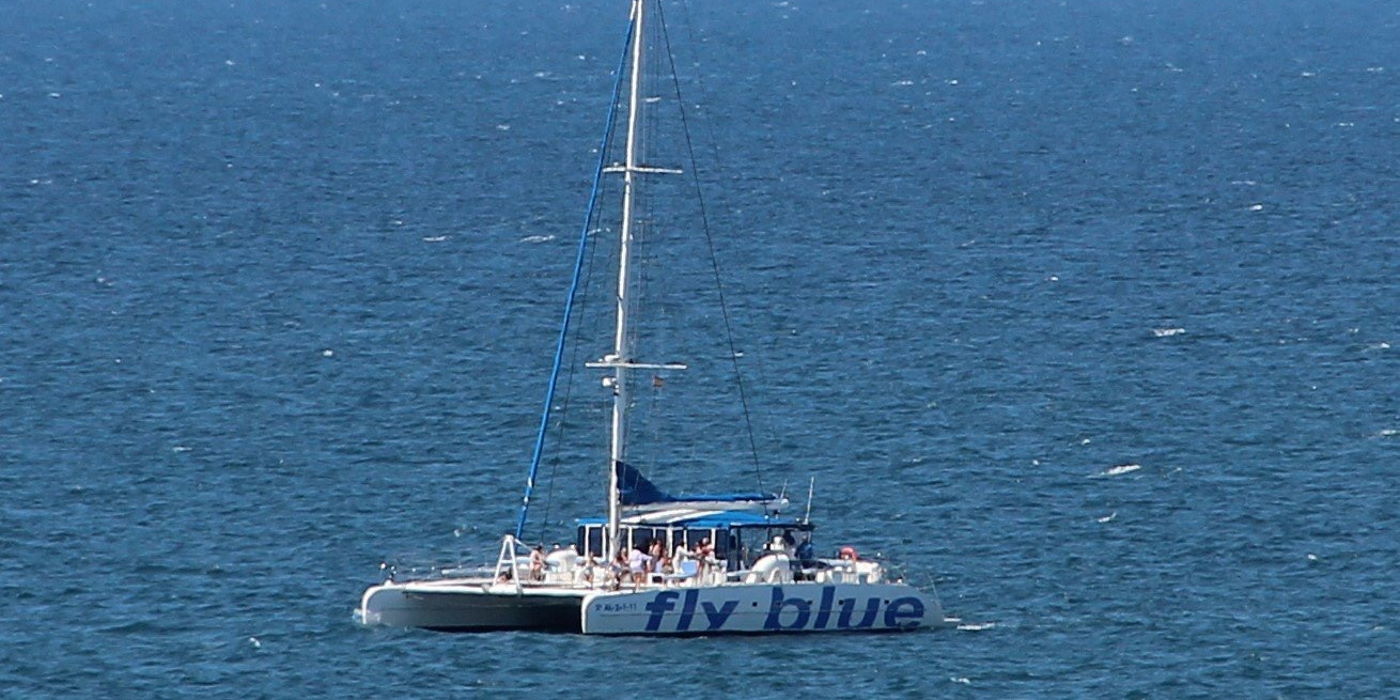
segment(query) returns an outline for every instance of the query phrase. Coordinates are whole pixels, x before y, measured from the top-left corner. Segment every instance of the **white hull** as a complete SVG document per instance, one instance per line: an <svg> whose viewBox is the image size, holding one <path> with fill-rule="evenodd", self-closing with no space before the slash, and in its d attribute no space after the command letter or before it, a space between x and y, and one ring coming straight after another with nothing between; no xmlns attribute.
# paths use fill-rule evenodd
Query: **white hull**
<svg viewBox="0 0 1400 700"><path fill-rule="evenodd" d="M363 596L359 612L360 621L367 625L422 628L441 631L474 632L515 630L528 631L580 632L580 604L589 590L561 587L517 588L510 584L496 584L486 580L457 580L423 581L401 583L389 582L369 588Z"/></svg>
<svg viewBox="0 0 1400 700"><path fill-rule="evenodd" d="M603 635L697 635L835 632L906 631L943 625L943 614L937 600L912 587L896 583L865 584L798 582L776 583L737 583L714 586L645 586L637 590L604 591L568 586L528 586L523 588L481 580L463 579L380 584L365 591L358 614L363 624L462 632L513 631L578 632Z"/></svg>
<svg viewBox="0 0 1400 700"><path fill-rule="evenodd" d="M621 635L695 635L827 632L907 631L943 625L943 614L937 600L908 585L896 583L869 584L796 582L777 584L766 583L595 593L583 600L582 631L586 634Z"/></svg>

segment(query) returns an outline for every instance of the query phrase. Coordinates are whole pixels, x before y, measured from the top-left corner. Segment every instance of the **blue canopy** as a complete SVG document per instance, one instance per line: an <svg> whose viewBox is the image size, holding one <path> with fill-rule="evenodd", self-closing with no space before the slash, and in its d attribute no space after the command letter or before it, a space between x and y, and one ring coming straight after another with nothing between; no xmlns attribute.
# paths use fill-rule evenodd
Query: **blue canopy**
<svg viewBox="0 0 1400 700"><path fill-rule="evenodd" d="M813 529L809 524L792 517L780 515L767 515L746 511L725 511L680 508L673 510L641 514L624 518L621 523L626 527L661 527L716 528L725 529L729 528L763 526L807 530ZM585 526L606 524L606 517L579 518L576 524Z"/></svg>
<svg viewBox="0 0 1400 700"><path fill-rule="evenodd" d="M765 501L776 499L775 494L753 493L711 494L674 496L663 491L643 476L639 469L618 460L615 464L617 470L621 503L624 506L636 506L661 503Z"/></svg>

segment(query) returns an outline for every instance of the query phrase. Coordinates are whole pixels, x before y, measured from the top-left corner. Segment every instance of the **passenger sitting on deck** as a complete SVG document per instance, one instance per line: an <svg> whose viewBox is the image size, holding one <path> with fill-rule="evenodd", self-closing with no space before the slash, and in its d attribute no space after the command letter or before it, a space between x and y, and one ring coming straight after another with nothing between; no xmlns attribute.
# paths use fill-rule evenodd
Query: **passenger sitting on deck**
<svg viewBox="0 0 1400 700"><path fill-rule="evenodd" d="M775 536L767 548L769 552L776 553L789 554L790 552L789 546L783 536Z"/></svg>
<svg viewBox="0 0 1400 700"><path fill-rule="evenodd" d="M695 547L694 552L694 557L702 561L707 561L713 558L714 554L714 548L708 537L702 537L699 542Z"/></svg>
<svg viewBox="0 0 1400 700"><path fill-rule="evenodd" d="M696 545L692 554L693 558L699 562L699 572L703 574L708 571L712 563L714 563L714 548L708 537L702 537Z"/></svg>
<svg viewBox="0 0 1400 700"><path fill-rule="evenodd" d="M579 568L575 579L588 583L594 582L594 574L597 564L596 559L592 550L588 550L583 566Z"/></svg>
<svg viewBox="0 0 1400 700"><path fill-rule="evenodd" d="M802 541L796 548L795 555L802 567L807 568L813 567L816 563L816 559L813 545L811 543L810 535L805 535Z"/></svg>
<svg viewBox="0 0 1400 700"><path fill-rule="evenodd" d="M858 560L858 554L854 547L844 546L839 549L838 554L838 558L844 561L854 562Z"/></svg>
<svg viewBox="0 0 1400 700"><path fill-rule="evenodd" d="M612 580L614 591L620 586L628 570L629 566L627 553L623 550L619 550L617 554L612 561L609 568L609 572Z"/></svg>
<svg viewBox="0 0 1400 700"><path fill-rule="evenodd" d="M542 581L544 577L545 559L542 545L536 545L532 550L530 556L530 580L535 581Z"/></svg>
<svg viewBox="0 0 1400 700"><path fill-rule="evenodd" d="M668 575L674 573L673 560L668 556L664 555L653 562L653 575L652 577L654 582L665 582Z"/></svg>
<svg viewBox="0 0 1400 700"><path fill-rule="evenodd" d="M662 565L665 558L665 543L659 538L653 538L649 541L647 552L650 558L648 569L651 582L661 582Z"/></svg>
<svg viewBox="0 0 1400 700"><path fill-rule="evenodd" d="M628 566L634 584L641 584L645 582L646 572L648 568L648 563L652 560L651 556L645 553L639 548L634 548L631 552L628 559Z"/></svg>

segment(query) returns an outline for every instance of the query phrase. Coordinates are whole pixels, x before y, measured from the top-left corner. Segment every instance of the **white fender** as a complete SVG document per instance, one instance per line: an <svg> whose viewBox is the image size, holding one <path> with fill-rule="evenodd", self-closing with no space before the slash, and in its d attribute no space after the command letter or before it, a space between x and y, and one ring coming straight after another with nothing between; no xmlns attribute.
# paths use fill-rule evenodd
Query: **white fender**
<svg viewBox="0 0 1400 700"><path fill-rule="evenodd" d="M574 568L579 557L577 553L571 549L561 549L550 553L545 558L546 567L552 571L571 572Z"/></svg>
<svg viewBox="0 0 1400 700"><path fill-rule="evenodd" d="M750 570L745 578L745 583L779 583L792 581L791 560L786 554L775 553L762 556Z"/></svg>
<svg viewBox="0 0 1400 700"><path fill-rule="evenodd" d="M878 562L868 561L858 561L855 566L855 570L859 581L863 583L882 583L884 579L883 567Z"/></svg>

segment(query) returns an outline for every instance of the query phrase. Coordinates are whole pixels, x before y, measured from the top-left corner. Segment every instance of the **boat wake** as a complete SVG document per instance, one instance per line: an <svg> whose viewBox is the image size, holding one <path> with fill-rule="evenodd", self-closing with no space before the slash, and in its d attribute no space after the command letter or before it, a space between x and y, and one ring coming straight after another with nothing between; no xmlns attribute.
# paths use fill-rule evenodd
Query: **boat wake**
<svg viewBox="0 0 1400 700"><path fill-rule="evenodd" d="M967 622L959 618L945 618L945 622L960 631L968 631L972 632L983 631L997 627L995 622Z"/></svg>
<svg viewBox="0 0 1400 700"><path fill-rule="evenodd" d="M1134 463L1128 463L1114 466L1102 472L1092 475L1095 477L1102 477L1117 476L1137 471L1141 469L1141 465Z"/></svg>

